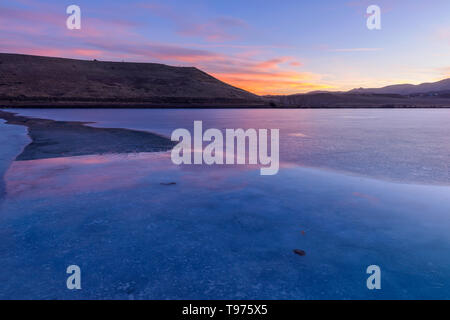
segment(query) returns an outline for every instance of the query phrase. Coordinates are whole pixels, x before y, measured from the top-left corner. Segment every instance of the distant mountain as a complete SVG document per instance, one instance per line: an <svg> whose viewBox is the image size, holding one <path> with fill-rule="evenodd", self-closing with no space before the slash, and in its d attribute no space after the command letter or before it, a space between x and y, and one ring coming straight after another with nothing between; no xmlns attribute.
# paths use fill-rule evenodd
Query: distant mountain
<svg viewBox="0 0 450 320"><path fill-rule="evenodd" d="M388 94L398 94L405 95L418 94L440 92L446 92L450 93L450 78L436 82L430 83L423 83L418 85L406 84L402 84L386 86L381 88L355 88L347 92L349 93L365 93Z"/></svg>
<svg viewBox="0 0 450 320"><path fill-rule="evenodd" d="M138 106L142 105L147 106L222 106L263 105L265 101L261 97L227 84L194 67L175 67L161 64L149 63L137 63L92 61L14 54L0 53L0 105L39 106L43 105L54 106L122 106L127 105Z"/></svg>
<svg viewBox="0 0 450 320"><path fill-rule="evenodd" d="M450 107L450 78L432 83L425 83L417 85L405 84L393 85L380 88L360 88L351 90L346 92L318 91L314 91L303 94L298 94L279 96L265 96L270 105L278 107L321 108L412 108Z"/></svg>

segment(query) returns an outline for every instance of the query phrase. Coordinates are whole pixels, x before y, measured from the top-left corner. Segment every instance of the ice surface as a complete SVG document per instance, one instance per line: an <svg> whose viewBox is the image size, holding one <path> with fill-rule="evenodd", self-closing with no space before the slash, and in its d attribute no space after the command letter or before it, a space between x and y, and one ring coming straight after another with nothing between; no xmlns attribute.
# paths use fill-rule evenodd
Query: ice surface
<svg viewBox="0 0 450 320"><path fill-rule="evenodd" d="M9 162L20 149L13 139L7 139L0 149L7 156L1 161L2 167L10 166L4 177L6 193L0 208L0 298L79 299L312 299L377 299L450 298L450 186L429 184L402 183L303 167L285 161L276 176L261 176L258 169L245 166L174 166L168 153L101 155ZM423 155L427 131L432 136L444 128L430 129L433 120L423 119L424 129L419 135L414 162L438 171ZM80 265L82 272L82 290L72 292L66 288L66 267L72 264ZM382 267L381 291L366 289L366 267L374 264ZM320 129L292 128L291 133L302 133L310 137L319 136ZM361 146L356 142L344 146L362 154L370 149L369 145ZM386 155L385 175L398 166L391 162L396 156ZM367 131L368 140L374 139L366 122L362 128L353 123L354 132ZM380 140L376 147L382 153L394 152ZM215 126L228 125L234 121L224 116ZM351 142L348 131L342 131L341 140ZM449 147L440 140L435 140L441 151ZM273 127L278 124L269 120L259 127ZM293 249L305 250L305 257L294 254ZM23 131L15 135L23 146ZM434 119L439 126L445 113ZM419 123L409 123L410 128L419 127ZM325 120L316 119L326 129ZM361 155L355 162L368 160ZM414 150L414 145L400 147ZM294 135L291 139L305 139Z"/></svg>
<svg viewBox="0 0 450 320"><path fill-rule="evenodd" d="M121 110L113 109L19 109L19 114L62 120L95 121L94 126L105 127L117 127L153 131L170 137L173 130L179 128L192 129L194 120L202 120L204 129L211 128L256 128L280 128L280 160L295 165L324 168L395 181L434 184L450 184L449 170L450 152L450 109L298 109L294 110L260 109L197 109L193 110L183 109L166 110L162 109Z"/></svg>

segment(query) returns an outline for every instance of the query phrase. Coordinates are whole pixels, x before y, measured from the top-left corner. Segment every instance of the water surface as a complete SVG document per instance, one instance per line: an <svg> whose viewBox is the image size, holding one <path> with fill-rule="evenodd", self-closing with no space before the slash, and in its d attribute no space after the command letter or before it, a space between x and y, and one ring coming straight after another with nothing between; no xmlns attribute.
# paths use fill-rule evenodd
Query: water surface
<svg viewBox="0 0 450 320"><path fill-rule="evenodd" d="M450 109L298 109L294 110L280 109L216 109L212 110L204 109L137 109L131 110L115 109L17 109L20 114L60 120L94 121L93 126L104 127L117 127L153 131L170 137L173 130L179 128L192 129L194 120L202 120L204 129L211 128L279 128L281 137L280 160L286 163L330 169L398 181L449 185L450 133Z"/></svg>
<svg viewBox="0 0 450 320"><path fill-rule="evenodd" d="M174 166L168 153L112 154L11 162L11 155L0 160L7 169L4 178L6 194L0 204L0 261L2 265L0 298L87 299L117 298L123 299L380 299L450 298L450 189L448 185L449 135L448 123L450 110L85 110L23 110L21 114L60 120L95 121L95 126L129 128L152 131L169 136L174 128L192 128L193 120L203 120L205 128L280 128L282 167L276 176L260 176L258 168L247 166ZM6 145L1 149L19 153L18 145L27 143L25 132L12 131L4 123L0 128ZM66 289L66 266L77 263L82 269L82 290L74 292ZM382 269L382 290L371 291L366 288L366 268L374 263ZM293 253L294 248L305 250L306 256L301 257Z"/></svg>

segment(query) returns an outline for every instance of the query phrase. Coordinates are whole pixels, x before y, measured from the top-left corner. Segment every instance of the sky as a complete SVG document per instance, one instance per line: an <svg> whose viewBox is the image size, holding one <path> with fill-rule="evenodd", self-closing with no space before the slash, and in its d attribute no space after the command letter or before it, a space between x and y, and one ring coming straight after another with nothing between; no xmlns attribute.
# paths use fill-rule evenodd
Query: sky
<svg viewBox="0 0 450 320"><path fill-rule="evenodd" d="M450 77L450 0L444 0L272 0L167 0L163 1L65 0L1 0L0 5L0 52L30 54L93 60L139 62L155 62L178 66L195 66L223 81L258 94L290 94L321 90L347 90L357 87L377 87L394 84L431 82ZM66 26L67 15L66 8L70 5L78 5L81 10L81 30L69 30ZM368 5L378 5L381 10L381 30L369 30L366 23L369 16L366 12Z"/></svg>

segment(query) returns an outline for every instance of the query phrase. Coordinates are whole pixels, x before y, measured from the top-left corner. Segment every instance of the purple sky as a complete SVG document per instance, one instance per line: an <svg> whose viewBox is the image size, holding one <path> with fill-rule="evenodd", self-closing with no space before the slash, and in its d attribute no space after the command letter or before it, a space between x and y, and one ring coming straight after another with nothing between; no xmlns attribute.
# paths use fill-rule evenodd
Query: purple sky
<svg viewBox="0 0 450 320"><path fill-rule="evenodd" d="M346 90L355 87L373 87L405 82L412 83L436 81L450 76L450 0L393 0L350 1L340 0L300 1L245 0L209 1L190 0L176 1L97 1L8 0L0 3L0 52L23 53L40 55L103 60L153 62L184 66L195 66L224 81L259 94L277 94L304 92L314 90ZM366 26L366 7L376 3L381 9L382 30L369 30ZM81 30L67 30L66 25L66 7L74 3L81 7Z"/></svg>

